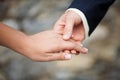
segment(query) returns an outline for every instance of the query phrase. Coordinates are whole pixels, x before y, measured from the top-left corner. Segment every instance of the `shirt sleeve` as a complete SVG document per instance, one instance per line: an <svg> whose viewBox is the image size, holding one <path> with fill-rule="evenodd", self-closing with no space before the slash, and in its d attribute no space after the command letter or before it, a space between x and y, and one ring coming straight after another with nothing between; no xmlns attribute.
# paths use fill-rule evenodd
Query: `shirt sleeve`
<svg viewBox="0 0 120 80"><path fill-rule="evenodd" d="M110 7L115 1L116 0L73 0L73 1L69 7L68 6L68 10L70 8L74 8L79 10L83 13L84 13L85 16L87 20L89 27L88 25L89 29L89 34L88 32L89 36L90 36L94 30L95 30L97 26L101 21L107 12Z"/></svg>
<svg viewBox="0 0 120 80"><path fill-rule="evenodd" d="M77 13L80 17L82 20L85 31L85 39L88 38L89 27L87 19L83 12L78 9L74 8L68 8L70 9L66 10L66 12L69 11L73 11Z"/></svg>

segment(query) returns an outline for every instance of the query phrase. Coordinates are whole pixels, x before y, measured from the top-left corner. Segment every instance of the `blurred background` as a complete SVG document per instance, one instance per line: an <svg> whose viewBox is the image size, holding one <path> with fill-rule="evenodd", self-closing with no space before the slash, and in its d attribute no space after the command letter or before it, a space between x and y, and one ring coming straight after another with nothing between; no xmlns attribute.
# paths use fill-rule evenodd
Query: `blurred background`
<svg viewBox="0 0 120 80"><path fill-rule="evenodd" d="M120 80L120 0L115 0L117 1L113 4L104 18L90 37L90 38L85 41L84 44L89 50L89 53L84 55L82 53L78 56L73 56L71 61L65 61L45 62L34 62L21 55L9 49L0 46L0 80ZM70 4L71 4L72 0L0 0L0 21L4 23L27 34L34 34L48 29L52 29L53 26L57 19L63 14Z"/></svg>

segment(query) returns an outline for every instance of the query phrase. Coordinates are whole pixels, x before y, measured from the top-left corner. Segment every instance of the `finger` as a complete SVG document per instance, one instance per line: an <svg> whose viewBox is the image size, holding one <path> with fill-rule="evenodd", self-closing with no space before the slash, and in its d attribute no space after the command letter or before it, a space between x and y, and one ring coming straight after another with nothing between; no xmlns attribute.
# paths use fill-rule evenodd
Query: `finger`
<svg viewBox="0 0 120 80"><path fill-rule="evenodd" d="M68 50L64 50L64 53L70 53L70 51Z"/></svg>
<svg viewBox="0 0 120 80"><path fill-rule="evenodd" d="M56 25L56 27L54 29L55 32L59 34L63 34L64 32L64 26L65 28L64 24L59 24L61 25Z"/></svg>
<svg viewBox="0 0 120 80"><path fill-rule="evenodd" d="M66 40L70 39L70 38L72 35L74 24L74 20L71 16L67 15L66 18L65 29L64 30L63 39Z"/></svg>
<svg viewBox="0 0 120 80"><path fill-rule="evenodd" d="M83 54L88 53L88 49L82 46L84 45L80 43L82 42L76 41L75 43L80 46L80 49L82 50L78 51L80 50L76 51L76 55L80 54L81 53L85 53Z"/></svg>
<svg viewBox="0 0 120 80"><path fill-rule="evenodd" d="M72 57L72 55L68 53L63 53L65 52L61 53L53 53L55 54L51 53L49 54L53 54L45 59L47 60L45 61L50 61L63 60L70 60Z"/></svg>
<svg viewBox="0 0 120 80"><path fill-rule="evenodd" d="M88 53L88 49L80 46L75 46L74 49L84 54Z"/></svg>
<svg viewBox="0 0 120 80"><path fill-rule="evenodd" d="M77 44L70 41L65 41L63 40L60 46L61 51L62 50L65 50L66 53L70 52L69 53L71 52L67 50L72 50L76 45Z"/></svg>
<svg viewBox="0 0 120 80"><path fill-rule="evenodd" d="M75 50L71 50L72 55L73 54L77 54L77 51Z"/></svg>
<svg viewBox="0 0 120 80"><path fill-rule="evenodd" d="M88 49L84 47L83 46L82 44L77 42L71 41L64 41L63 46L63 48L66 48L66 50L74 50L78 52L85 53L83 54L88 53ZM74 54L74 51L73 52Z"/></svg>
<svg viewBox="0 0 120 80"><path fill-rule="evenodd" d="M65 15L62 15L55 24L54 26L54 30L56 33L63 34L65 25Z"/></svg>
<svg viewBox="0 0 120 80"><path fill-rule="evenodd" d="M88 53L88 49L83 47L82 46L80 43L77 43L73 41L64 41L64 39L59 47L59 51L66 50L74 50L78 51L82 53Z"/></svg>

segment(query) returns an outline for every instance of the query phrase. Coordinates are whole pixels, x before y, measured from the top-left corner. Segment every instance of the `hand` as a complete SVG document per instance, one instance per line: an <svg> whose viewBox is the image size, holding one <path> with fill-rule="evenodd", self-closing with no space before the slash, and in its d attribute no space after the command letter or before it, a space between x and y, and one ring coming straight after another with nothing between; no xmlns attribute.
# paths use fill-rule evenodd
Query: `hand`
<svg viewBox="0 0 120 80"><path fill-rule="evenodd" d="M71 54L63 52L60 53L60 51L68 50L72 50L73 49L77 51L81 51L85 52L84 51L80 45L75 43L74 41L70 40L66 41L62 39L62 35L56 34L54 31L50 30L52 31L47 31L41 32L37 34L30 36L29 37L30 40L29 41L30 47L29 45L30 52L29 50L28 54L25 54L26 56L33 60L38 61L47 61L62 60L67 60L71 58Z"/></svg>
<svg viewBox="0 0 120 80"><path fill-rule="evenodd" d="M73 11L66 11L68 12L64 13L56 23L54 27L54 29L57 33L62 34L63 34L63 39L67 40L71 38L76 41L78 42L82 42L84 40L85 36L85 32L82 21L79 15Z"/></svg>
<svg viewBox="0 0 120 80"><path fill-rule="evenodd" d="M60 51L63 51L67 49L67 50L71 50L73 49L79 52L79 51L83 51L84 53L84 50L80 45L75 43L75 42L71 40L65 41L62 39L62 35L58 34L57 34L53 31L46 31L33 35L29 36L19 31L9 27L10 26L8 26L4 24L0 23L0 45L1 45L5 47L7 47L23 55L24 55L29 58L36 61L47 61L60 60L64 60L69 59L71 58L71 54L70 54L66 52L61 52L60 54Z"/></svg>
<svg viewBox="0 0 120 80"><path fill-rule="evenodd" d="M69 11L65 13L64 13L56 23L54 27L55 32L63 35L63 39L65 40L74 39L72 40L76 41L76 43L82 43L83 39L84 41L85 36L85 32L82 21L79 15L73 11ZM77 51L73 50L71 52L76 54L76 52ZM68 50L65 52L70 52Z"/></svg>

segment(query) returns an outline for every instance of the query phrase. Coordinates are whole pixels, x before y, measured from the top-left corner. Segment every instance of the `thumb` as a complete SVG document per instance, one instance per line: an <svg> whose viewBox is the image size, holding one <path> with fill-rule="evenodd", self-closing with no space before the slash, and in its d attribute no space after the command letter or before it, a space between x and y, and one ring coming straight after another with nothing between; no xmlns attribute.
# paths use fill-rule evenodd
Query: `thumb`
<svg viewBox="0 0 120 80"><path fill-rule="evenodd" d="M70 60L72 57L72 55L68 53L60 52L62 53L53 53L55 54L50 53L53 55L49 56L49 58L47 58L49 62L50 61L63 60Z"/></svg>
<svg viewBox="0 0 120 80"><path fill-rule="evenodd" d="M66 40L70 39L70 38L72 35L74 24L74 19L71 18L73 17L67 16L66 18L66 22L64 30L63 39Z"/></svg>

